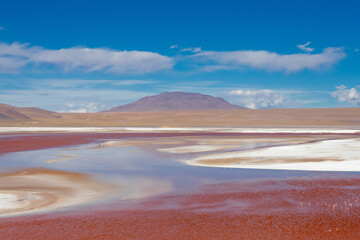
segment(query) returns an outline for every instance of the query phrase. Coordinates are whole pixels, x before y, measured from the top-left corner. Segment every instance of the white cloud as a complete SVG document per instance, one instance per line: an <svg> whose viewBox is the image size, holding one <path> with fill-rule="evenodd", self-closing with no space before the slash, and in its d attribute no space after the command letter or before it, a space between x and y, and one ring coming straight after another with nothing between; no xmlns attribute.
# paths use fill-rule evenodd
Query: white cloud
<svg viewBox="0 0 360 240"><path fill-rule="evenodd" d="M265 108L274 107L278 106L282 104L284 100L284 96L280 93L272 90L267 89L253 90L245 90L240 89L236 90L232 90L227 93L232 96L233 102L235 102L238 104L247 108L257 109L260 108Z"/></svg>
<svg viewBox="0 0 360 240"><path fill-rule="evenodd" d="M76 104L74 103L67 103L66 106L70 108L72 108L76 106Z"/></svg>
<svg viewBox="0 0 360 240"><path fill-rule="evenodd" d="M177 45L174 45L170 46L170 49L174 49L180 47Z"/></svg>
<svg viewBox="0 0 360 240"><path fill-rule="evenodd" d="M122 74L143 74L172 69L176 62L184 63L207 72L211 72L221 70L239 70L246 68L274 71L297 72L307 69L312 70L316 70L332 66L341 60L346 57L346 55L343 48L336 48L330 47L317 54L304 53L292 54L282 54L261 50L257 51L253 50L223 51L203 51L200 47L192 48L184 48L178 52L187 52L190 54L185 56L169 57L152 52L138 51L121 51L104 48L73 47L53 50L40 47L34 47L27 44L14 43L10 44L4 43L0 43L0 73L16 73L27 68L41 69L53 66L63 69L65 72L74 70L79 71L90 72L99 71L121 75ZM307 48L309 43L300 46Z"/></svg>
<svg viewBox="0 0 360 240"><path fill-rule="evenodd" d="M224 70L230 70L234 69L230 66L224 65L206 65L208 66L203 66L201 69L201 71L206 72L212 72Z"/></svg>
<svg viewBox="0 0 360 240"><path fill-rule="evenodd" d="M86 72L103 71L118 74L141 74L155 72L172 68L174 64L173 59L153 52L137 51L121 51L103 48L74 47L55 50L45 49L41 47L31 47L27 44L14 43L10 44L4 43L0 43L0 72L13 73L19 70L26 65L32 64L38 67L42 64L48 64L61 67L64 71L77 70L81 70Z"/></svg>
<svg viewBox="0 0 360 240"><path fill-rule="evenodd" d="M192 47L190 48L185 48L180 50L179 52L188 52L197 53L202 52L202 51L201 47Z"/></svg>
<svg viewBox="0 0 360 240"><path fill-rule="evenodd" d="M10 73L12 74L17 73L20 68L24 67L27 63L27 61L23 59L19 58L14 58L4 57L0 55L0 73Z"/></svg>
<svg viewBox="0 0 360 240"><path fill-rule="evenodd" d="M113 80L108 82L114 85L145 85L157 83L157 81L141 80Z"/></svg>
<svg viewBox="0 0 360 240"><path fill-rule="evenodd" d="M28 78L30 79L21 79L21 83L16 83L20 85L20 84L25 82L24 86L31 84L32 87L39 88L53 89L70 88L74 89L76 88L85 89L104 88L108 88L112 89L117 86L122 86L145 85L154 84L158 81L142 80L133 79L123 80L119 80L111 79L107 80L97 79L72 79L50 78L34 79Z"/></svg>
<svg viewBox="0 0 360 240"><path fill-rule="evenodd" d="M70 108L66 111L68 112L73 113L85 113L98 112L104 110L106 110L106 105L104 104L91 102L89 103L67 103L66 106Z"/></svg>
<svg viewBox="0 0 360 240"><path fill-rule="evenodd" d="M324 49L322 53L314 54L307 54L303 53L299 54L278 54L278 53L261 50L257 51L251 50L225 51L204 51L188 56L197 64L201 67L207 69L211 66L215 70L217 65L219 69L223 69L227 67L235 70L239 70L245 67L262 70L273 71L298 72L307 69L312 70L316 70L331 66L346 57L346 55L342 47L338 48L329 47L329 48Z"/></svg>
<svg viewBox="0 0 360 240"><path fill-rule="evenodd" d="M300 44L296 46L301 50L306 51L304 52L310 53L314 51L316 49L312 48L308 47L308 46L311 42L310 41L305 44L302 45Z"/></svg>
<svg viewBox="0 0 360 240"><path fill-rule="evenodd" d="M340 102L346 102L351 104L355 106L360 106L360 87L359 85L349 89L345 86L343 85L339 85L341 86L336 86L337 90L332 93L332 96L338 100Z"/></svg>

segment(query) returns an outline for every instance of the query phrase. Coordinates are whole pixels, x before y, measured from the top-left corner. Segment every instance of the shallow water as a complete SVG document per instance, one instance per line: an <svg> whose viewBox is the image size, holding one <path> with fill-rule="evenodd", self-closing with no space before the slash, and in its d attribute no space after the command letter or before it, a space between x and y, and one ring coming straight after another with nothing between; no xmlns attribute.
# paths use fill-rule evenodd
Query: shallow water
<svg viewBox="0 0 360 240"><path fill-rule="evenodd" d="M201 153L171 154L157 151L161 147L151 146L133 146L111 147L99 148L99 143L103 141L100 139L95 143L66 147L10 153L2 155L0 155L0 168L2 172L14 171L18 169L43 167L51 169L93 174L97 178L126 189L123 195L117 197L117 199L121 198L144 197L167 193L179 193L194 192L201 187L208 184L217 184L227 182L256 179L272 179L287 178L299 176L319 176L328 175L333 176L353 173L336 173L297 171L275 170L242 169L199 167L195 167L183 164L179 160L200 155ZM279 144L271 141L259 141L246 143L226 150L212 151L215 152L234 151L245 150L277 145Z"/></svg>
<svg viewBox="0 0 360 240"><path fill-rule="evenodd" d="M0 155L0 168L2 172L16 172L20 169L41 168L89 174L95 180L115 186L110 197L88 204L88 202L48 211L34 212L46 214L6 218L0 218L0 239L21 239L25 236L29 236L33 239L92 239L96 238L117 239L179 239L179 235L183 239L304 239L359 239L360 193L360 174L356 172L326 172L229 168L197 167L184 164L181 160L194 158L207 154L214 154L292 144L299 144L299 140L312 141L320 139L331 139L337 136L328 136L284 137L285 141L277 141L284 136L273 137L265 136L232 136L231 139L250 139L236 145L230 144L228 148L202 153L165 153L157 149L172 148L200 144L225 144L218 139L225 136L208 136L159 137L111 139L120 141L121 147L99 147L99 144L109 141L108 137L98 138L96 143L9 153ZM80 190L90 185L86 182L76 190ZM9 196L4 195L3 200L8 202ZM185 141L174 144L180 138ZM142 141L142 144L134 143L134 140ZM61 185L72 184L72 182L66 182Z"/></svg>

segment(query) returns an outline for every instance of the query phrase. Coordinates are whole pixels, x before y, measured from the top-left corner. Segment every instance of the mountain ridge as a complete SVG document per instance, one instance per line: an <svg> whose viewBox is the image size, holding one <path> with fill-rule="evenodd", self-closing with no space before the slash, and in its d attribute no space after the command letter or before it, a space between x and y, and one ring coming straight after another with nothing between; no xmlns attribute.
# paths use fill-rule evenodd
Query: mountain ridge
<svg viewBox="0 0 360 240"><path fill-rule="evenodd" d="M231 104L222 98L204 94L175 91L176 92L164 92L156 95L148 96L142 98L134 102L120 106L118 106L101 112L138 112L161 111L198 110L223 110L240 109L244 109L243 107Z"/></svg>
<svg viewBox="0 0 360 240"><path fill-rule="evenodd" d="M34 117L35 118L60 118L59 114L58 113L34 107L17 107L5 104L0 103L0 121L14 121L23 122L32 121Z"/></svg>

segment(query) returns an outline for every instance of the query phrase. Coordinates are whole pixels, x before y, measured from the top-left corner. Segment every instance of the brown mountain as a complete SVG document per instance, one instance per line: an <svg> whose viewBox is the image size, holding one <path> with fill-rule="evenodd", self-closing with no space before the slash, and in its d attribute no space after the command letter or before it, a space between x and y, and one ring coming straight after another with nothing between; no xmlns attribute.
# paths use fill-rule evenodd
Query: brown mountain
<svg viewBox="0 0 360 240"><path fill-rule="evenodd" d="M9 105L4 104L0 104L0 119L3 120L30 120L31 118L21 113L22 112L17 111L17 108Z"/></svg>
<svg viewBox="0 0 360 240"><path fill-rule="evenodd" d="M148 96L140 99L135 102L121 106L115 107L103 112L135 112L158 111L167 111L190 110L224 110L239 109L243 109L243 107L231 104L226 101L222 98L213 96L196 93L176 92L165 92L160 94L152 96Z"/></svg>
<svg viewBox="0 0 360 240"><path fill-rule="evenodd" d="M57 113L45 110L39 108L23 107L15 107L10 105L2 104L0 102L0 121L24 122L32 121L32 120L40 118L60 118L60 117Z"/></svg>

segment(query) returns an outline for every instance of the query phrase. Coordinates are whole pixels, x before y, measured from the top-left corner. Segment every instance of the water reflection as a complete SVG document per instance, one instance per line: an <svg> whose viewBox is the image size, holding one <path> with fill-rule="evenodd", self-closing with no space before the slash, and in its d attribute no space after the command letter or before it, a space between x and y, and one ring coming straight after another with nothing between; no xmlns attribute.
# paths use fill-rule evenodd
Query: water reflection
<svg viewBox="0 0 360 240"><path fill-rule="evenodd" d="M0 156L0 168L4 171L16 168L26 168L43 167L52 169L86 173L93 173L111 182L122 182L126 181L127 186L132 185L130 181L147 182L151 182L149 179L160 182L161 181L167 183L163 186L156 187L165 189L162 191L148 191L158 193L169 191L190 191L195 190L200 186L206 184L213 184L230 181L260 178L285 178L297 176L307 176L331 173L322 173L298 171L264 170L220 168L196 167L185 165L178 161L190 156L195 157L200 153L171 154L157 151L162 146L140 145L136 146L104 147L100 148L98 143L86 144L72 147L29 151L12 153ZM267 142L261 141L253 141L241 144L235 148L230 146L226 151L253 149L268 146L278 145L279 143L271 141ZM149 184L144 187L139 187L144 191L151 188ZM128 193L129 196L134 193Z"/></svg>

